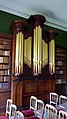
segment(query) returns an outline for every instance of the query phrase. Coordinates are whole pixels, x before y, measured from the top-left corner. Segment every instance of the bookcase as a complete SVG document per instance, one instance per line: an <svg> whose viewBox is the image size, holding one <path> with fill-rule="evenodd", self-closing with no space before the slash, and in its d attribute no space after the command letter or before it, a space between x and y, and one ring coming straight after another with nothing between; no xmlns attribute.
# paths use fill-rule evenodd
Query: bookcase
<svg viewBox="0 0 67 119"><path fill-rule="evenodd" d="M67 80L66 76L67 78L67 73L66 69L67 69L66 56L66 52L67 54L66 48L61 48L63 47L56 46L55 59L55 69L56 79L56 83L60 84L65 83L66 83L66 78Z"/></svg>
<svg viewBox="0 0 67 119"><path fill-rule="evenodd" d="M10 59L11 55L10 57L11 47L11 41L9 40L5 40L7 39L0 38L0 89L6 89L7 88L8 90L9 86L10 72L10 61L11 57Z"/></svg>
<svg viewBox="0 0 67 119"><path fill-rule="evenodd" d="M5 112L6 102L9 97L10 99L10 84L11 80L10 82L11 76L11 47L12 35L11 35L0 33L0 98L1 96L0 103L0 115L3 115L1 114Z"/></svg>

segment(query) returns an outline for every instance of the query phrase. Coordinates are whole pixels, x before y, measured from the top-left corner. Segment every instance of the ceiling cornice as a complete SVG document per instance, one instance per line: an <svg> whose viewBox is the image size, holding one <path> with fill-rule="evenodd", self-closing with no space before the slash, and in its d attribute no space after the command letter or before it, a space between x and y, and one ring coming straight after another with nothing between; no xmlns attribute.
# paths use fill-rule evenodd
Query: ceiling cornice
<svg viewBox="0 0 67 119"><path fill-rule="evenodd" d="M58 20L53 19L53 18L48 17L45 15L46 20L45 25L47 25L61 30L66 31L67 31L67 24L63 22L61 22ZM13 14L24 18L29 18L32 13L33 14L38 14L36 13L35 13L31 11L32 12L28 11L30 12L27 11L27 13L25 12L19 11L15 9L13 9L3 5L0 5L0 10ZM30 13L31 13L31 14L27 14Z"/></svg>
<svg viewBox="0 0 67 119"><path fill-rule="evenodd" d="M58 20L51 18L46 16L46 20L47 19L45 23L47 25L61 30L66 31L67 31L67 23L62 22Z"/></svg>

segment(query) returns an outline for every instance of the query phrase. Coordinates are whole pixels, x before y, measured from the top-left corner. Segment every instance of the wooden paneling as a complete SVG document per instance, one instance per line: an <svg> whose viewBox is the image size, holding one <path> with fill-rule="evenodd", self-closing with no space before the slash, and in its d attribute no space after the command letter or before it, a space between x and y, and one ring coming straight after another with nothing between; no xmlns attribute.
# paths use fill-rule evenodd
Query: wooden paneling
<svg viewBox="0 0 67 119"><path fill-rule="evenodd" d="M14 101L12 102L18 106L21 106L22 104L22 99L23 87L23 82L22 81L18 81L14 80L13 82L12 80L11 87L11 99Z"/></svg>
<svg viewBox="0 0 67 119"><path fill-rule="evenodd" d="M54 93L55 89L55 80L48 80L49 89L49 93L53 91Z"/></svg>
<svg viewBox="0 0 67 119"><path fill-rule="evenodd" d="M6 107L6 103L8 98L10 98L10 90L6 91L0 91L0 115L1 115L5 114L6 110L5 111Z"/></svg>
<svg viewBox="0 0 67 119"><path fill-rule="evenodd" d="M31 92L34 93L36 92L36 84L35 80L31 80L33 81L27 80L29 81L23 81L24 85L24 94L30 94Z"/></svg>
<svg viewBox="0 0 67 119"><path fill-rule="evenodd" d="M45 81L43 80L39 80L38 84L39 82L38 87L39 91L43 92L44 91L48 91L49 87L48 89L48 81L47 80ZM47 88L46 89L46 87L47 87Z"/></svg>
<svg viewBox="0 0 67 119"><path fill-rule="evenodd" d="M63 95L67 96L67 84L55 84L55 92L59 95Z"/></svg>
<svg viewBox="0 0 67 119"><path fill-rule="evenodd" d="M33 95L40 99L44 100L42 101L49 100L49 93L53 90L54 92L54 87L55 85L53 84L55 83L51 83L55 81L51 80L39 80L33 79L35 80L31 79L25 80L21 80L21 81L17 79L17 81L15 78L13 81L12 79L11 88L11 95L12 93L11 97L14 103L19 107L23 107L26 108L24 107L29 106L30 96ZM54 85L54 86L53 86L51 85Z"/></svg>

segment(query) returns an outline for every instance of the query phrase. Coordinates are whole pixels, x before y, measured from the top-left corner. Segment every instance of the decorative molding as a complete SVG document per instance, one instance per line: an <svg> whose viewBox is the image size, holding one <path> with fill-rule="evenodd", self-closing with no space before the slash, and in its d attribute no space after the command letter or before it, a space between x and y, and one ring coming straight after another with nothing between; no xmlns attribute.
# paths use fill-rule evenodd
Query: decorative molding
<svg viewBox="0 0 67 119"><path fill-rule="evenodd" d="M28 13L20 11L12 8L8 8L10 7L4 5L0 5L0 10L13 14L24 18L29 18L32 13L33 14L38 14L33 12L32 10L31 13L29 9L29 11L26 12ZM67 31L67 23L62 22L58 20L56 20L52 18L48 17L45 15L46 20L45 25L47 25L61 30L66 31ZM29 14L30 12L31 14ZM40 13L39 12L39 14L40 14ZM43 16L44 16L44 15L43 14Z"/></svg>
<svg viewBox="0 0 67 119"><path fill-rule="evenodd" d="M52 18L45 16L46 18L45 26L46 25L62 30L65 31L67 31L67 23L59 21L60 20L56 20Z"/></svg>
<svg viewBox="0 0 67 119"><path fill-rule="evenodd" d="M21 17L26 18L30 17L30 15L26 13L24 13L20 11L14 10L16 9L8 8L10 7L0 5L0 10L2 10L2 11L10 13Z"/></svg>

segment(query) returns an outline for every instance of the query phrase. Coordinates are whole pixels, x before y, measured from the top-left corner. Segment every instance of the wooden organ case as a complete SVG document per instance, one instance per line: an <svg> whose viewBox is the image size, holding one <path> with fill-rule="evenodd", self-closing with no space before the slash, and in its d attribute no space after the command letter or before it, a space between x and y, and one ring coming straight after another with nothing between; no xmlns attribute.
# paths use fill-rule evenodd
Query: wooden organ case
<svg viewBox="0 0 67 119"><path fill-rule="evenodd" d="M19 107L23 107L25 108L29 106L29 104L30 96L33 95L40 99L41 99L44 101L48 99L49 99L49 94L50 92L55 90L55 77L54 73L55 69L54 60L54 51L53 49L55 48L53 44L55 43L54 40L57 35L57 32L52 30L45 30L43 26L45 25L43 25L46 20L44 16L40 15L32 15L26 20L16 20L13 22L12 22L10 27L11 27L13 34L12 52L12 73L11 90L11 97L14 103ZM51 56L51 60L50 58Z"/></svg>

